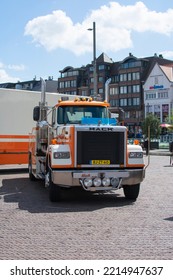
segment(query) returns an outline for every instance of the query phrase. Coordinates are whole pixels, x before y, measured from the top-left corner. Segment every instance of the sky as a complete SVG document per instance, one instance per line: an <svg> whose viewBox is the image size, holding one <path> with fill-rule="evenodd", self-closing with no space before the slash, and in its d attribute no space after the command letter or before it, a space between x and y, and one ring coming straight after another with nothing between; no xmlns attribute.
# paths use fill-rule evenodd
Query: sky
<svg viewBox="0 0 173 280"><path fill-rule="evenodd" d="M25 81L42 78L47 80L50 75L56 81L60 75L59 71L64 69L66 66L79 67L92 63L93 57L93 32L87 29L93 27L93 22L96 22L96 55L97 57L104 52L114 61L120 61L127 57L130 53L137 57L144 57L162 54L164 58L173 60L173 0L145 0L141 1L127 0L116 1L102 0L6 0L1 2L0 33L0 83L10 82Z"/></svg>

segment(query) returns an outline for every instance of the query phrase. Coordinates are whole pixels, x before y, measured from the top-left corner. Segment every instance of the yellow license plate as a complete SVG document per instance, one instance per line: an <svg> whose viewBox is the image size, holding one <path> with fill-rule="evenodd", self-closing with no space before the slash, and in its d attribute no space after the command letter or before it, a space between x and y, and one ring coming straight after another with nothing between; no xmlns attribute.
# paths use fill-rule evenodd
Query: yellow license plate
<svg viewBox="0 0 173 280"><path fill-rule="evenodd" d="M93 165L109 165L110 164L110 160L92 160L91 163Z"/></svg>

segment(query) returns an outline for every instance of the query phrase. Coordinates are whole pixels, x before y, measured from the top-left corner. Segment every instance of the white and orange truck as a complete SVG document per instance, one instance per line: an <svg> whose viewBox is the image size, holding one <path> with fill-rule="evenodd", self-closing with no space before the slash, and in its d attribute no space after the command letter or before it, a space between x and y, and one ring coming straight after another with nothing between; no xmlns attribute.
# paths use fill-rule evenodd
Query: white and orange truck
<svg viewBox="0 0 173 280"><path fill-rule="evenodd" d="M33 107L39 103L41 96L41 92L37 92L25 90L0 88L0 169L2 165L8 165L6 166L8 169L9 165L28 164L29 133L31 129L35 124L32 117L33 113ZM49 101L49 105L52 106L56 103L59 98L67 98L67 95L55 93L51 93L47 92L46 94ZM68 95L68 98L74 99L75 96Z"/></svg>
<svg viewBox="0 0 173 280"><path fill-rule="evenodd" d="M33 118L36 123L30 135L29 152L29 176L31 180L42 179L45 181L45 185L49 190L49 195L50 201L55 202L61 199L62 188L80 187L89 192L102 192L116 190L123 188L125 197L128 199L136 200L140 190L140 184L143 180L145 176L145 167L142 149L140 145L128 145L127 127L117 124L115 119L111 119L110 108L109 103L93 100L90 98L76 98L73 100L62 101L61 99L51 108L47 106L45 93L44 91L39 105L34 107L33 114Z"/></svg>

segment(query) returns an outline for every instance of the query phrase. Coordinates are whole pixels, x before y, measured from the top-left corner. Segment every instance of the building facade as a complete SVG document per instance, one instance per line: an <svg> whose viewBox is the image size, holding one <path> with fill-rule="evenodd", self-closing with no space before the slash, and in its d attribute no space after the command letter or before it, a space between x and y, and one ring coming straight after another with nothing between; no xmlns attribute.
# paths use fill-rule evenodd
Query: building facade
<svg viewBox="0 0 173 280"><path fill-rule="evenodd" d="M170 120L170 116L172 115L173 105L173 66L162 66L157 63L156 63L151 71L148 76L144 84L143 91L144 89L144 102L145 112L145 116L146 118L147 114L151 113L156 116L157 116L161 123L164 123Z"/></svg>
<svg viewBox="0 0 173 280"><path fill-rule="evenodd" d="M96 60L97 84L97 95L99 99L104 100L106 96L106 83L109 79L108 90L108 97L111 107L121 107L125 112L125 125L128 126L129 130L136 134L140 128L141 124L145 117L144 88L144 85L151 70L156 63L161 66L173 65L173 61L165 59L161 55L157 56L156 54L150 57L138 58L134 56L130 53L124 60L116 62L109 58L106 54L102 53ZM74 68L69 66L60 71L60 76L58 79L58 92L62 93L89 96L93 96L94 91L93 64L89 64L80 68Z"/></svg>
<svg viewBox="0 0 173 280"><path fill-rule="evenodd" d="M58 92L61 93L86 96L92 96L93 98L94 92L94 85L93 68L93 64L89 64L80 68L74 68L70 66L65 67L64 69L60 71L60 76L58 79ZM105 83L108 78L110 78L110 73L113 62L106 54L102 53L97 59L97 95L102 99L106 98L105 97Z"/></svg>
<svg viewBox="0 0 173 280"><path fill-rule="evenodd" d="M20 81L15 83L11 83L7 82L8 83L2 83L0 84L0 88L8 88L22 90L37 91L41 91L41 80L36 80L36 78L32 79L34 80L30 80L21 82ZM55 93L57 92L58 82L57 80L53 80L53 77L47 77L49 78L45 80L46 86L46 92L50 92Z"/></svg>

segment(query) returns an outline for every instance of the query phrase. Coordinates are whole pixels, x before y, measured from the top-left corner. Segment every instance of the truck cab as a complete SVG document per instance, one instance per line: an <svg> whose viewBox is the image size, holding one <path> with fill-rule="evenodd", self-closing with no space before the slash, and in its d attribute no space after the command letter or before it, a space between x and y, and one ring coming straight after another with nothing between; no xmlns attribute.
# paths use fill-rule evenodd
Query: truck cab
<svg viewBox="0 0 173 280"><path fill-rule="evenodd" d="M140 188L140 184L144 178L145 168L142 148L138 145L127 145L127 127L118 124L116 120L110 118L109 106L108 102L94 101L90 98L76 98L72 101L59 101L51 110L51 123L47 120L48 106L38 106L34 111L34 118L37 122L30 136L29 159L29 176L31 180L40 178L45 180L45 185L49 190L49 197L52 202L61 200L61 188L82 187L85 191L96 192L103 192L123 188L124 192L126 198L136 200L138 196Z"/></svg>

